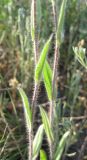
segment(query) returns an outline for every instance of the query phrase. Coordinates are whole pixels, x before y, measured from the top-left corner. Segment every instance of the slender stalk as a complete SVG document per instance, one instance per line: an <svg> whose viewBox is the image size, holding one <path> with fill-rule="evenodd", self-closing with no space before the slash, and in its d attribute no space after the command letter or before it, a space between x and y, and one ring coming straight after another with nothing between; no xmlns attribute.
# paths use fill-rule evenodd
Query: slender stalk
<svg viewBox="0 0 87 160"><path fill-rule="evenodd" d="M57 78L57 71L58 65L59 51L57 40L57 33L56 35L57 31L57 27L56 12L56 8L54 0L51 0L52 2L53 18L54 29L55 37L55 43L54 58L53 70L52 85L52 102L50 104L50 121L52 125L53 117L53 109L55 105L55 86Z"/></svg>
<svg viewBox="0 0 87 160"><path fill-rule="evenodd" d="M54 32L56 33L57 28L57 24L56 13L56 8L54 0L51 0L52 6L53 17L54 27Z"/></svg>
<svg viewBox="0 0 87 160"><path fill-rule="evenodd" d="M36 26L36 0L32 0L33 13L33 17L30 18L33 18L33 22L34 36L33 42L34 48L34 54L35 66L36 66L38 58L38 44L37 39Z"/></svg>
<svg viewBox="0 0 87 160"><path fill-rule="evenodd" d="M34 123L35 116L37 104L37 100L38 94L39 84L36 84L35 82L35 86L33 94L32 103L32 108L33 118L32 122L33 121L32 123Z"/></svg>
<svg viewBox="0 0 87 160"><path fill-rule="evenodd" d="M36 30L36 0L32 0L31 9L31 33L33 45L34 53L34 57L35 67L36 67L38 55L37 46ZM32 103L32 112L33 116L32 121L32 128L30 132L29 133L29 160L32 160L33 154L32 156L33 151L33 147L32 149L33 143L33 125L35 116L36 106L37 95L37 91L38 87L36 83L33 85L35 85L33 94Z"/></svg>
<svg viewBox="0 0 87 160"><path fill-rule="evenodd" d="M33 152L32 153L33 149L33 133L32 128L30 132L29 130L29 153L28 160L32 160L32 158L33 154L32 156Z"/></svg>
<svg viewBox="0 0 87 160"><path fill-rule="evenodd" d="M32 4L31 7L32 5L31 10L31 17L32 15L31 20L32 24L31 22L32 26L32 34L33 32L32 37L34 51L34 57L35 67L36 67L38 59L38 45L36 31L36 0L32 0ZM34 120L36 109L37 93L38 91L38 83L37 85L35 81L34 88L34 89L32 101L32 107L33 119L33 123L34 121Z"/></svg>
<svg viewBox="0 0 87 160"><path fill-rule="evenodd" d="M53 160L53 145L50 141L49 145L50 157L49 156L50 160Z"/></svg>
<svg viewBox="0 0 87 160"><path fill-rule="evenodd" d="M53 74L52 83L52 87L53 91L52 89L52 96L54 102L56 100L55 97L56 99L55 94L55 89L57 82L56 83L57 79L57 71L58 67L59 53L59 49L57 41L57 38L55 44L56 42L55 46L55 50L54 59Z"/></svg>
<svg viewBox="0 0 87 160"><path fill-rule="evenodd" d="M82 145L79 153L78 160L82 160L84 156L85 149L87 144L87 136L86 136Z"/></svg>
<svg viewBox="0 0 87 160"><path fill-rule="evenodd" d="M55 43L54 58L53 70L52 85L52 101L50 103L50 119L51 127L53 128L54 114L55 100L56 100L55 97L56 99L55 94L55 86L57 78L57 71L58 65L59 51L57 40L57 27L56 12L56 8L54 0L51 0L52 3L53 17L54 30L55 36ZM54 145L52 144L53 142L50 144L49 143L50 151L50 159L52 160L53 159Z"/></svg>
<svg viewBox="0 0 87 160"><path fill-rule="evenodd" d="M33 40L34 54L34 58L35 66L36 68L38 57L38 47L37 42L36 29L36 0L32 0L32 8L30 8L34 11L30 11L33 13L30 15L34 16L30 18L33 19L32 25L33 33L34 34L32 40ZM37 97L38 87L38 83L37 85L35 81L34 88L34 89L32 101L32 106L33 120L34 121L36 106Z"/></svg>

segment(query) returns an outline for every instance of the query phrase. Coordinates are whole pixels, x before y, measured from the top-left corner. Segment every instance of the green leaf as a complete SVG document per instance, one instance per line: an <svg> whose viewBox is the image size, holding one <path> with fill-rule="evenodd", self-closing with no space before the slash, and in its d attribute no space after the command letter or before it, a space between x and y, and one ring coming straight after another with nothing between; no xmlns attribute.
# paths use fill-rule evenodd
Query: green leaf
<svg viewBox="0 0 87 160"><path fill-rule="evenodd" d="M62 35L64 22L65 12L67 0L63 0L62 3L60 10L58 21L57 32L57 39L59 46L61 44L62 40Z"/></svg>
<svg viewBox="0 0 87 160"><path fill-rule="evenodd" d="M40 80L42 73L44 65L46 58L50 45L52 37L52 35L51 35L47 42L46 42L42 51L38 62L35 70L35 81L38 82Z"/></svg>
<svg viewBox="0 0 87 160"><path fill-rule="evenodd" d="M44 129L43 125L41 125L38 130L35 136L33 143L33 160L35 160L38 155L40 151L43 138Z"/></svg>
<svg viewBox="0 0 87 160"><path fill-rule="evenodd" d="M67 131L62 137L60 141L55 154L55 158L53 159L57 160L61 160L61 158L64 148L66 144L66 142L70 134L70 131Z"/></svg>
<svg viewBox="0 0 87 160"><path fill-rule="evenodd" d="M44 150L40 150L40 160L47 160L47 158L46 154Z"/></svg>
<svg viewBox="0 0 87 160"><path fill-rule="evenodd" d="M40 111L42 119L43 125L44 123L44 128L49 142L53 141L54 139L53 134L50 123L48 117L47 113L46 112L43 108L40 107Z"/></svg>
<svg viewBox="0 0 87 160"><path fill-rule="evenodd" d="M47 93L49 100L52 100L52 71L47 61L46 61L44 66L43 71L44 82Z"/></svg>
<svg viewBox="0 0 87 160"><path fill-rule="evenodd" d="M28 129L31 130L32 117L32 113L30 107L28 99L25 93L22 88L19 87L17 88L21 96L23 103L24 110L25 116L26 121Z"/></svg>

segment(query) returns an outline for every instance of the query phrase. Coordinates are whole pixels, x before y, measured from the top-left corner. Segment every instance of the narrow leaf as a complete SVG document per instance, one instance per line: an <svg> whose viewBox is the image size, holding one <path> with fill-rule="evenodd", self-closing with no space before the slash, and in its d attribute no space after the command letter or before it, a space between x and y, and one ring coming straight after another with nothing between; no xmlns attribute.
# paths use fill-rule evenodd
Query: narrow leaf
<svg viewBox="0 0 87 160"><path fill-rule="evenodd" d="M52 71L47 61L46 61L44 66L43 71L44 82L47 93L49 100L52 100Z"/></svg>
<svg viewBox="0 0 87 160"><path fill-rule="evenodd" d="M38 82L40 80L42 73L44 65L46 58L50 45L52 37L52 34L47 42L46 42L42 51L38 62L35 70L35 81Z"/></svg>
<svg viewBox="0 0 87 160"><path fill-rule="evenodd" d="M57 160L61 160L61 158L65 145L68 138L70 134L70 131L67 131L62 137L59 143L57 150L55 154L55 158L53 159Z"/></svg>
<svg viewBox="0 0 87 160"><path fill-rule="evenodd" d="M44 129L43 125L41 125L38 130L35 136L33 143L33 160L35 160L38 155L40 151L43 138Z"/></svg>
<svg viewBox="0 0 87 160"><path fill-rule="evenodd" d="M58 44L60 45L62 41L62 35L64 22L65 12L67 0L62 0L62 4L60 10L58 23L57 30L57 36Z"/></svg>
<svg viewBox="0 0 87 160"><path fill-rule="evenodd" d="M54 139L53 134L50 123L48 117L47 113L46 112L43 108L40 107L40 111L42 118L42 123L43 121L45 131L49 142L53 141Z"/></svg>
<svg viewBox="0 0 87 160"><path fill-rule="evenodd" d="M44 150L40 150L40 160L47 160L47 158L46 154Z"/></svg>
<svg viewBox="0 0 87 160"><path fill-rule="evenodd" d="M18 90L21 96L23 103L24 110L26 122L27 123L27 127L28 125L30 130L31 129L32 115L32 114L29 103L28 99L25 93L22 88L19 88L18 86Z"/></svg>

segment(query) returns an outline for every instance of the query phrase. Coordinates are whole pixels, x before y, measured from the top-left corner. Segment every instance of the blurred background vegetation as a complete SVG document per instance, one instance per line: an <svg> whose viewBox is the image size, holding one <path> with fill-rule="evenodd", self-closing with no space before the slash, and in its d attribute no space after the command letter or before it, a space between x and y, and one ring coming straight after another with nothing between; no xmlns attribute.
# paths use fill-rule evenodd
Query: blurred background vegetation
<svg viewBox="0 0 87 160"><path fill-rule="evenodd" d="M22 106L21 102L15 89L15 86L19 83L21 84L27 93L28 97L31 99L33 88L34 59L32 47L32 43L30 31L30 7L31 1L27 0L0 0L0 160L25 160L27 157L27 138L24 125L24 120ZM58 74L58 98L63 99L62 102L61 112L62 116L61 122L62 126L62 132L70 125L76 127L77 133L76 137L72 141L69 152L74 154L69 158L70 154L67 154L67 159L76 159L77 155L78 155L87 134L87 122L86 118L87 114L87 72L78 62L75 58L72 48L74 46L81 46L87 48L87 0L71 0L73 1L68 1L67 5L65 18L65 22L62 35L63 39L63 42L60 49L60 56ZM38 40L39 52L47 39L53 31L53 26L52 7L49 0L40 1L42 0L37 0L37 36ZM54 62L53 61L53 51L54 43L50 50L49 59L50 63ZM60 7L61 3L61 0L56 0L57 5L57 15L59 12ZM73 124L70 123L69 116L74 117L80 117L73 120ZM43 103L46 102L45 93L41 93L44 97ZM85 150L84 159L87 159L86 148ZM66 119L63 118L65 115ZM40 102L40 97L38 101Z"/></svg>

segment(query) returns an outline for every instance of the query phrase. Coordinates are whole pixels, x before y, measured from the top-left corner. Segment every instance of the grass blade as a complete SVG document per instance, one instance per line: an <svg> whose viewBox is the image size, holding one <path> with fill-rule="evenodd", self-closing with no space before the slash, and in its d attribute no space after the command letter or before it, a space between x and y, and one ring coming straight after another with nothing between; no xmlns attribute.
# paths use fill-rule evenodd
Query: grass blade
<svg viewBox="0 0 87 160"><path fill-rule="evenodd" d="M29 128L30 131L31 129L32 117L32 113L30 107L28 99L25 93L22 88L19 88L18 86L18 90L21 96L23 103L25 116L26 121L27 125L28 129ZM30 127L28 127L28 126L29 126Z"/></svg>
<svg viewBox="0 0 87 160"><path fill-rule="evenodd" d="M41 125L38 130L34 139L33 144L33 160L35 160L38 155L40 151L43 137L44 129L43 125Z"/></svg>
<svg viewBox="0 0 87 160"><path fill-rule="evenodd" d="M47 42L46 42L42 51L38 62L35 70L35 81L38 82L40 80L42 73L44 65L46 58L50 45L52 37L52 35L51 35Z"/></svg>
<svg viewBox="0 0 87 160"><path fill-rule="evenodd" d="M65 132L65 133L62 137L59 143L57 150L55 154L55 158L53 159L57 160L60 160L65 146L68 136L69 138L70 132L71 131L69 131Z"/></svg>
<svg viewBox="0 0 87 160"><path fill-rule="evenodd" d="M52 100L52 71L47 61L46 62L44 66L43 71L44 82L47 93L49 100Z"/></svg>
<svg viewBox="0 0 87 160"><path fill-rule="evenodd" d="M57 30L57 39L59 46L61 44L62 40L62 34L64 22L65 12L67 0L63 0L62 3L60 11L58 23Z"/></svg>
<svg viewBox="0 0 87 160"><path fill-rule="evenodd" d="M40 107L40 111L42 118L42 123L43 121L45 131L49 142L52 142L54 139L53 134L49 120L46 112L43 108Z"/></svg>

